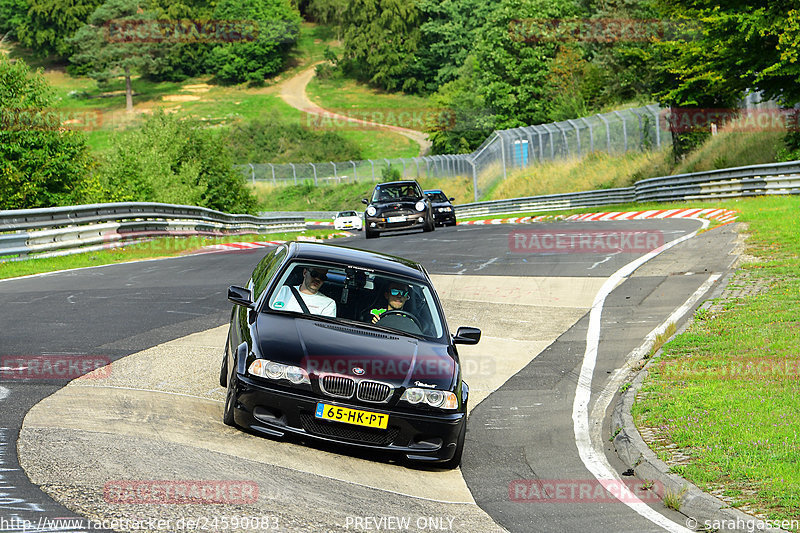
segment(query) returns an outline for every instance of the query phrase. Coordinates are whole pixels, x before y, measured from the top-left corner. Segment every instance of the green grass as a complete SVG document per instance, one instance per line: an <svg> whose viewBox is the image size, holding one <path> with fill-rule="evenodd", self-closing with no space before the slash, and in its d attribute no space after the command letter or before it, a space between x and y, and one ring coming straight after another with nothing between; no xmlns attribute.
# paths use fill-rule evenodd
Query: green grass
<svg viewBox="0 0 800 533"><path fill-rule="evenodd" d="M381 113L383 117L388 117L391 111L396 118L399 112L424 111L431 111L431 105L428 99L423 97L401 93L390 93L375 89L351 79L345 78L338 75L334 75L325 79L313 78L306 89L310 99L325 109L333 110L343 114L353 111L372 113ZM393 124L414 129L420 129L402 124Z"/></svg>
<svg viewBox="0 0 800 533"><path fill-rule="evenodd" d="M180 238L161 238L124 247L49 258L30 258L25 260L0 262L0 279L78 268L173 256L183 255L208 245L224 243L281 240L294 240L300 235L311 237L324 237L332 234L331 230L319 229L300 232L244 235L221 238L196 237Z"/></svg>
<svg viewBox="0 0 800 533"><path fill-rule="evenodd" d="M771 285L765 293L725 303L722 311L699 313L689 329L665 345L644 385L642 399L636 402L633 410L637 424L657 429L660 438L676 444L692 461L678 468L678 473L704 489L721 488L739 505L744 504L774 519L800 519L800 350L800 220L800 197L762 197L723 204L741 211L739 220L748 224L750 233L746 252L758 257L761 261L744 265L741 270L751 278L765 280Z"/></svg>

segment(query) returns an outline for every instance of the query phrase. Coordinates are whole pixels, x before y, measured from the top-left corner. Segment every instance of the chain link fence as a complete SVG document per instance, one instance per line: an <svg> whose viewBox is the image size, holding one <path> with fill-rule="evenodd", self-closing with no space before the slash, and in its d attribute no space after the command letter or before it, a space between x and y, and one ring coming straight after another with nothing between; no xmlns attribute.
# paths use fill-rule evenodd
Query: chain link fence
<svg viewBox="0 0 800 533"><path fill-rule="evenodd" d="M470 154L439 155L410 158L377 159L337 162L275 164L246 164L235 166L253 183L264 182L280 185L300 184L308 181L316 185L345 183L360 180L383 181L387 168L395 169L402 179L435 178L467 178L472 180L475 202L482 192L491 188L500 180L506 179L510 173L537 164L558 159L579 158L597 151L618 154L630 151L645 151L672 144L666 115L658 105L650 105L575 119L493 132L476 151Z"/></svg>

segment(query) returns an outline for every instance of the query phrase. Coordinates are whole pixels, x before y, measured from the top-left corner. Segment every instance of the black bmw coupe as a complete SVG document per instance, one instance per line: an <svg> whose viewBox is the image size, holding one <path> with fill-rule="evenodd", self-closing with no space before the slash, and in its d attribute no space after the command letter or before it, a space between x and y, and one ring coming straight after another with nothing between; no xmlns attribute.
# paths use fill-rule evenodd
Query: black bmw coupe
<svg viewBox="0 0 800 533"><path fill-rule="evenodd" d="M219 381L227 390L223 422L274 437L295 435L394 453L413 461L435 463L442 468L455 468L460 464L465 439L468 386L463 380L456 344L476 344L480 338L480 330L463 326L451 337L438 297L423 266L402 258L326 244L291 242L270 251L257 265L247 287L231 286L227 295L234 305Z"/></svg>

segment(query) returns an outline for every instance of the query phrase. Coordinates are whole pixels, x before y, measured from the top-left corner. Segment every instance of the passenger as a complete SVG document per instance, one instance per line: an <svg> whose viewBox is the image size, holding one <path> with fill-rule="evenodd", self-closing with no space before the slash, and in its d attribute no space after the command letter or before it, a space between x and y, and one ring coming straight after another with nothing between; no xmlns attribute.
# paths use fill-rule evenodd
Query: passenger
<svg viewBox="0 0 800 533"><path fill-rule="evenodd" d="M404 284L396 282L392 282L387 289L384 294L387 301L387 306L383 308L375 308L370 311L371 319L372 323L376 323L380 318L383 313L389 310L402 310L410 295L409 287Z"/></svg>
<svg viewBox="0 0 800 533"><path fill-rule="evenodd" d="M320 289L327 278L327 268L303 268L303 279L300 285L295 287L297 293L302 299L311 314L335 317L337 310L335 301L319 292ZM289 286L282 286L272 306L275 309L299 312L305 312L297 301L293 292Z"/></svg>

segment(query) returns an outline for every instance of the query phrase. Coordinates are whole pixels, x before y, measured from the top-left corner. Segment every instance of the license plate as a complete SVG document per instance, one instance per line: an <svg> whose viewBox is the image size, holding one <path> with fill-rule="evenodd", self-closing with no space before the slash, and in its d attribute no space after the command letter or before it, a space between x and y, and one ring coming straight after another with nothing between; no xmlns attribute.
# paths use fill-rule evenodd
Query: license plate
<svg viewBox="0 0 800 533"><path fill-rule="evenodd" d="M389 415L377 413L318 403L315 414L316 418L335 421L368 427L387 429Z"/></svg>
<svg viewBox="0 0 800 533"><path fill-rule="evenodd" d="M393 217L389 217L387 218L387 222L391 223L404 222L406 221L406 217L402 216L395 216Z"/></svg>

